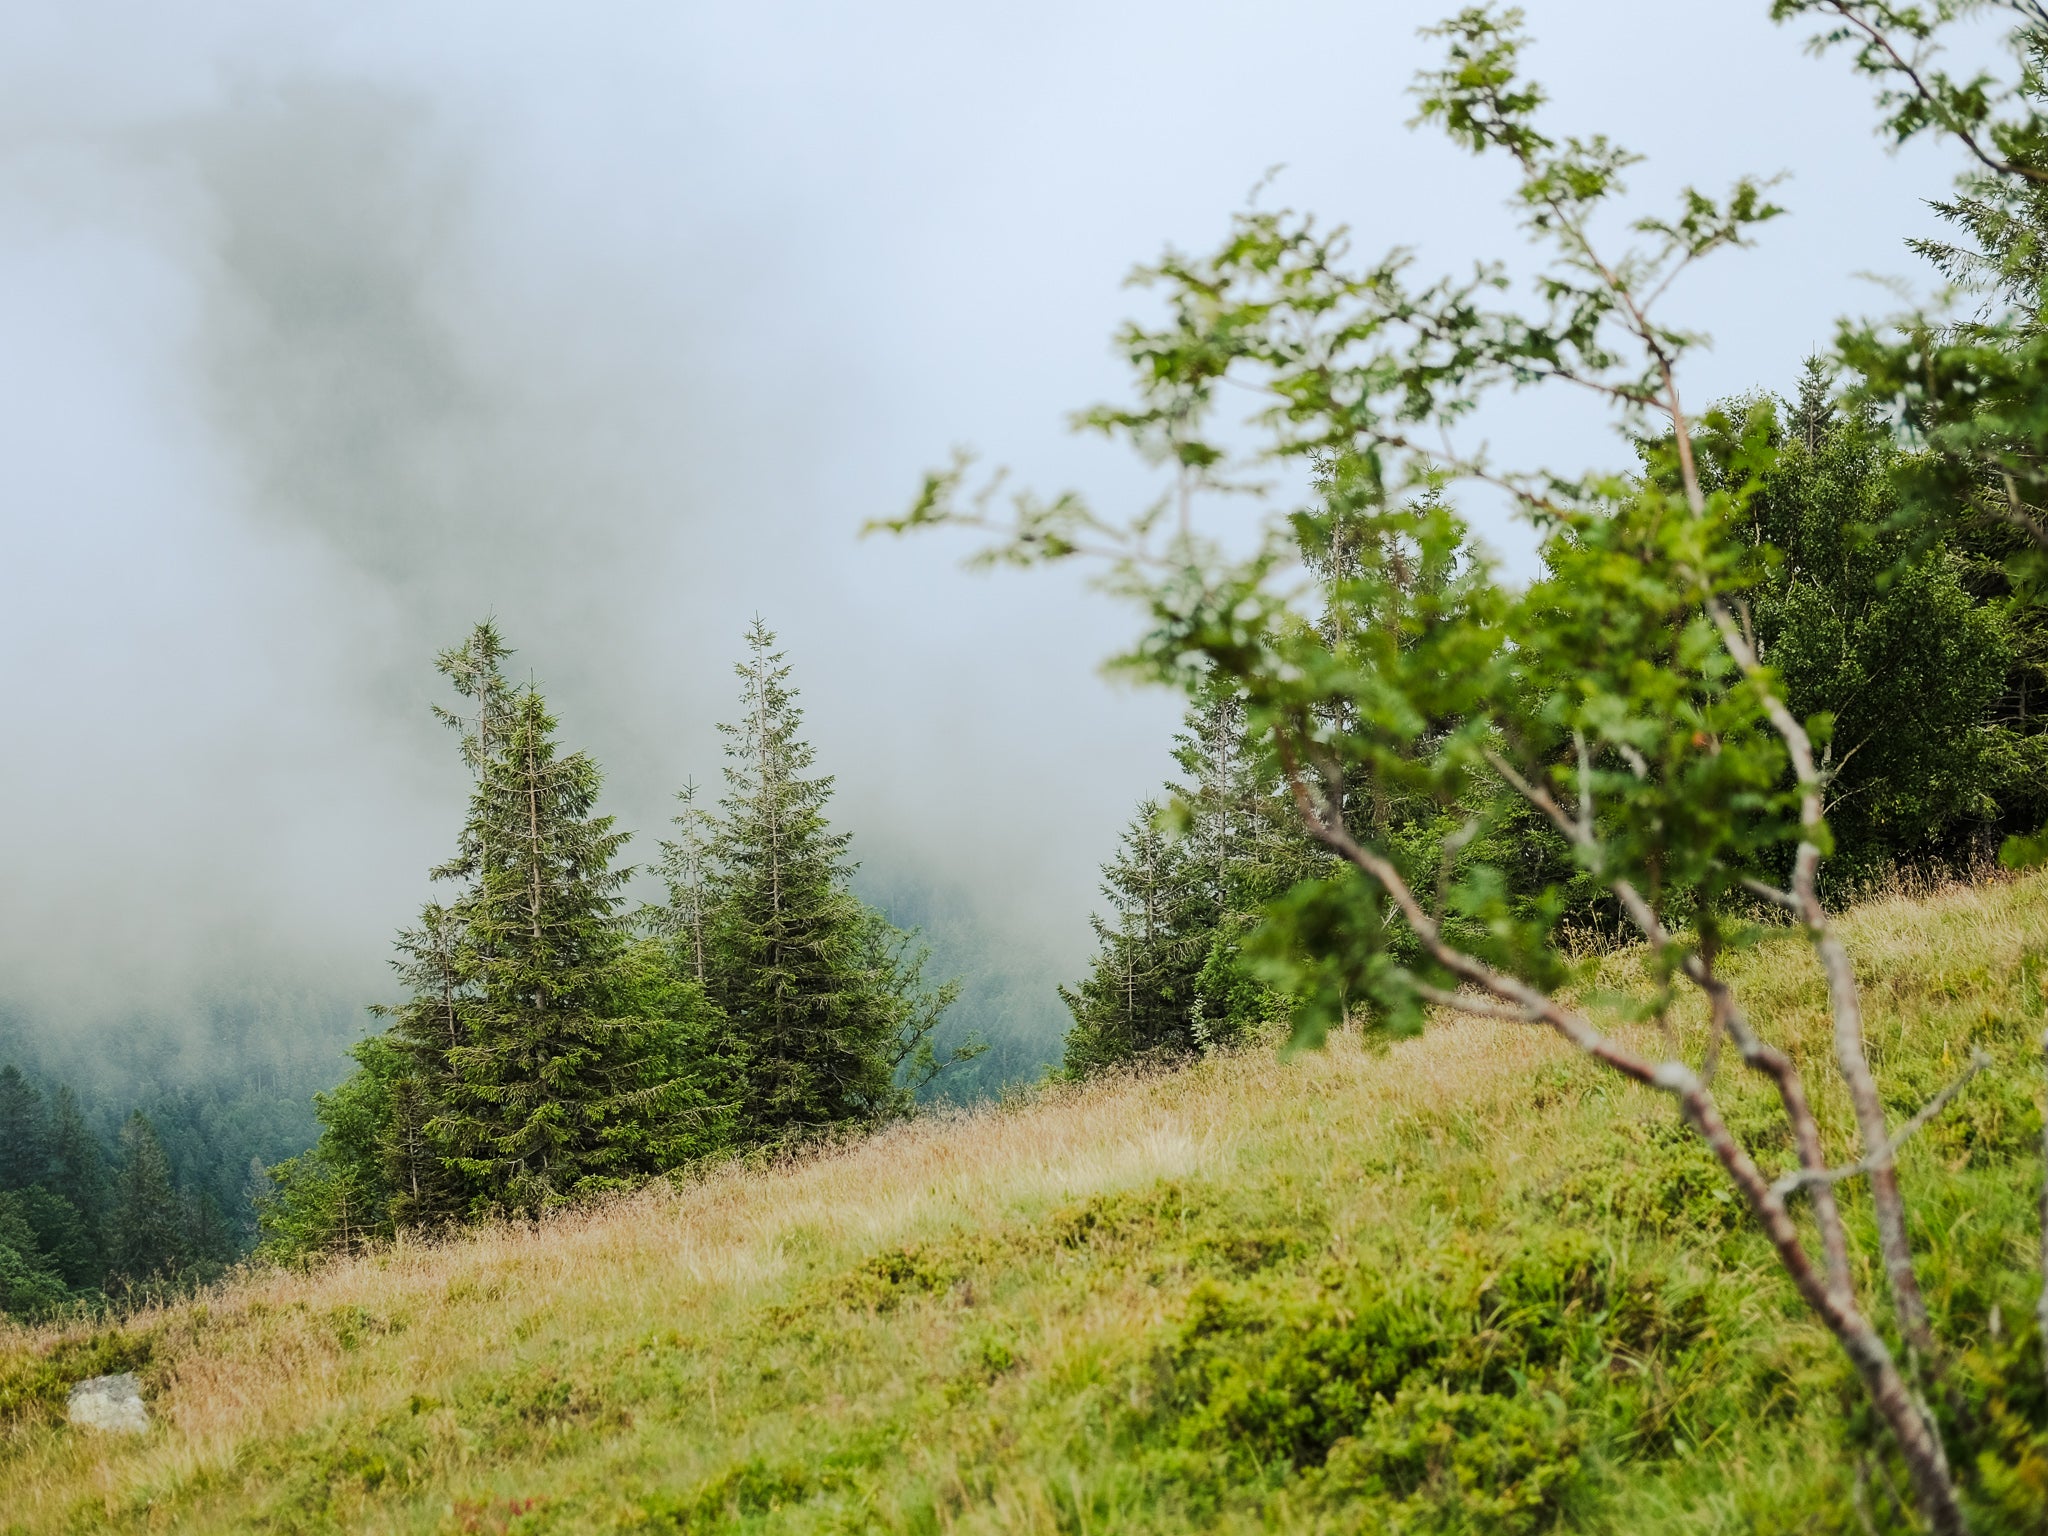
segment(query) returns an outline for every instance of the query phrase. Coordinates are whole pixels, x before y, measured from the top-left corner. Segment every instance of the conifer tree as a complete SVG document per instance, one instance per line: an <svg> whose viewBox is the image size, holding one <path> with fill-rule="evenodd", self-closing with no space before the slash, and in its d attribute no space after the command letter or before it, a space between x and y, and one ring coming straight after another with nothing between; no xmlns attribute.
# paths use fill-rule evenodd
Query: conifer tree
<svg viewBox="0 0 2048 1536"><path fill-rule="evenodd" d="M1302 834L1273 766L1254 750L1243 699L1213 686L1199 695L1175 744L1175 758L1186 780L1169 788L1203 901L1188 908L1191 923L1209 923L1206 939L1190 936L1203 950L1189 1010L1189 1031L1193 1044L1204 1051L1240 1037L1250 1028L1285 1011L1285 1001L1255 975L1243 951L1268 905L1299 881L1321 873L1326 863Z"/></svg>
<svg viewBox="0 0 2048 1536"><path fill-rule="evenodd" d="M137 1109L121 1131L122 1159L114 1181L109 1238L109 1275L130 1288L174 1279L190 1258L185 1206L175 1185L168 1159L149 1117Z"/></svg>
<svg viewBox="0 0 2048 1536"><path fill-rule="evenodd" d="M1168 1059L1189 1054L1201 1047L1193 1025L1197 987L1219 920L1212 874L1190 857L1190 844L1164 827L1158 801L1144 801L1122 835L1117 854L1103 866L1102 892L1111 914L1091 918L1099 949L1088 976L1076 987L1059 989L1075 1021L1066 1039L1063 1067L1071 1075L1082 1075L1137 1059Z"/></svg>
<svg viewBox="0 0 2048 1536"><path fill-rule="evenodd" d="M0 1314L32 1319L45 1314L66 1300L66 1283L40 1247L17 1192L0 1190Z"/></svg>
<svg viewBox="0 0 2048 1536"><path fill-rule="evenodd" d="M712 816L696 803L697 786L693 779L676 795L683 808L672 820L678 835L662 842L659 868L668 889L668 904L651 909L647 916L652 928L675 946L685 972L702 988L708 985L707 947L712 912L711 863Z"/></svg>
<svg viewBox="0 0 2048 1536"><path fill-rule="evenodd" d="M41 1094L12 1063L0 1071L0 1190L20 1190L45 1182L49 1169L48 1122Z"/></svg>
<svg viewBox="0 0 2048 1536"><path fill-rule="evenodd" d="M717 1060L704 1041L701 991L652 976L617 908L628 872L613 865L626 836L594 811L601 776L586 754L561 752L541 694L506 683L501 666L511 652L488 622L436 662L475 712L436 711L457 730L474 781L455 856L431 872L456 891L424 907L418 924L400 934L394 966L408 997L376 1010L387 1030L355 1047L356 1075L316 1103L324 1132L316 1148L271 1170L276 1193L260 1204L271 1251L291 1257L494 1210L537 1212L572 1196L670 1168L718 1147L725 1123L714 1100Z"/></svg>
<svg viewBox="0 0 2048 1536"><path fill-rule="evenodd" d="M498 742L484 761L459 856L448 872L473 881L476 894L464 911L465 1039L444 1053L453 1075L427 1132L451 1148L448 1166L469 1184L472 1208L544 1209L577 1192L614 1184L651 1169L658 1157L649 1121L687 1089L665 1070L655 1021L617 1015L618 969L628 939L618 893L630 872L612 867L627 836L594 811L601 775L586 754L560 754L553 720L538 692L529 686L513 695Z"/></svg>
<svg viewBox="0 0 2048 1536"><path fill-rule="evenodd" d="M99 1141L89 1129L70 1086L61 1084L56 1091L50 1122L48 1183L51 1191L78 1213L81 1229L73 1285L96 1282L105 1269L110 1190L105 1158Z"/></svg>
<svg viewBox="0 0 2048 1536"><path fill-rule="evenodd" d="M899 1077L907 1063L914 1076L939 1071L928 1042L956 988L926 986L923 952L853 894L847 834L832 831L825 813L834 780L814 773L815 751L799 734L802 716L774 635L758 617L747 632L748 658L737 666L743 705L740 721L719 726L727 741L726 793L716 820L685 827L686 837L704 834L698 853L680 844L670 866L680 881L664 922L673 932L692 927L702 913L707 989L728 1022L745 1079L743 1117L754 1135L774 1140L828 1125L904 1113L914 1090ZM695 908L687 875L696 857L708 899Z"/></svg>

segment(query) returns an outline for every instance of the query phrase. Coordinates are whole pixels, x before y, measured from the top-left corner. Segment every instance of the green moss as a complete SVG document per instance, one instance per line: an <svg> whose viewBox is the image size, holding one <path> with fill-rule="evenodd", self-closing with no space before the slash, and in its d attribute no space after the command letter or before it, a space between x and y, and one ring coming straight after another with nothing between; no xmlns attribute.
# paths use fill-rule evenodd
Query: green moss
<svg viewBox="0 0 2048 1536"><path fill-rule="evenodd" d="M46 1350L22 1348L0 1355L0 1427L39 1421L62 1422L70 1387L79 1381L102 1375L145 1370L152 1360L158 1337L157 1330L113 1327L61 1338Z"/></svg>

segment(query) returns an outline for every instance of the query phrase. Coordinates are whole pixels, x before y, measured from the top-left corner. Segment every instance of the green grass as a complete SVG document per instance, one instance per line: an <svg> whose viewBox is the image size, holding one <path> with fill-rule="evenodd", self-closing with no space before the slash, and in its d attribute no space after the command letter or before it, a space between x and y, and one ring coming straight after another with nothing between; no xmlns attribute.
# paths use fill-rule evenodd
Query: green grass
<svg viewBox="0 0 2048 1536"><path fill-rule="evenodd" d="M1424 1038L1375 1054L1350 1041L1289 1061L1251 1050L1161 1078L1100 1083L957 1120L923 1122L795 1167L730 1171L550 1223L373 1253L308 1274L248 1272L208 1296L107 1328L0 1332L0 1530L465 1532L1900 1531L1899 1475L1832 1342L1803 1312L1714 1166L1661 1101L1512 1026L1445 1021ZM2048 972L2048 879L1870 903L1846 925L1865 978L1878 1073L1902 1115L1984 1045L1998 1063L1905 1157L1923 1277L1952 1357L1932 1392L1980 1531L2048 1531L2048 1397L2037 1336L2041 985ZM1850 1156L1848 1112L1831 1085L1822 987L1800 940L1787 934L1737 959L1752 1018L1795 1052L1817 1090L1834 1153ZM63 1388L80 1374L139 1368L160 1423L137 1441L104 1441L61 1424ZM1771 1145L1769 1103L1755 1083L1723 1073L1730 1120ZM1867 1299L1879 1309L1862 1200L1851 1194ZM1589 986L1625 985L1638 960L1621 955Z"/></svg>

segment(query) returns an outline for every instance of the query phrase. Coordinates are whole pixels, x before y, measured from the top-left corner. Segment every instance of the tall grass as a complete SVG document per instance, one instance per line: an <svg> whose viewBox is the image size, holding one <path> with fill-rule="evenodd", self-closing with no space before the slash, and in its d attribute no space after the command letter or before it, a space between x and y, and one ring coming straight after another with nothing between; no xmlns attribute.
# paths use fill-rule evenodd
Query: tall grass
<svg viewBox="0 0 2048 1536"><path fill-rule="evenodd" d="M1003 1106L921 1120L791 1166L721 1171L556 1218L385 1248L304 1272L249 1268L204 1295L102 1326L0 1327L0 1530L370 1531L841 1530L1004 1532L1290 1529L1709 1530L1898 1528L1881 1438L1859 1416L1838 1361L1664 1105L1514 1025L1439 1020L1423 1039L1372 1051L1353 1038L1284 1060L1268 1044L1163 1075L1052 1089ZM1978 1490L1985 1518L2024 1530L2025 1478L2037 1476L2048 1513L2048 1426L2006 1378L2040 1370L2031 1319L2042 987L2048 968L2048 880L2036 878L1873 898L1844 923L1867 985L1878 1073L1903 1107L1983 1043L1999 1066L1905 1156L1932 1304L1966 1353L1967 1421L1955 1433L2022 1491ZM1826 1082L1825 994L1801 941L1786 933L1735 959L1752 1017ZM68 1381L134 1365L159 1424L135 1439L100 1438L61 1423ZM1625 985L1641 959L1625 951L1590 962L1587 997ZM1820 1107L1837 1152L1849 1154L1848 1106L1824 1090ZM1734 1084L1731 1114L1763 1119L1764 1096ZM1397 1344L1409 1352L1394 1376L1371 1363ZM2015 1428L1985 1429L1995 1395Z"/></svg>

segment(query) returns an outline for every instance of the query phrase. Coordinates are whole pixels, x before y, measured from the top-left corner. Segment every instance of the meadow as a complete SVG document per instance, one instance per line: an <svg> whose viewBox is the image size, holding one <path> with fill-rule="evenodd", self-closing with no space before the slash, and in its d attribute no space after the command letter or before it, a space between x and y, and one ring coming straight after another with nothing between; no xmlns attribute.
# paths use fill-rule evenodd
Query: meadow
<svg viewBox="0 0 2048 1536"><path fill-rule="evenodd" d="M1866 1531L1908 1529L1897 1472L1834 1344L1805 1314L1716 1168L1659 1097L1615 1080L1532 1027L1445 1017L1418 1039L1376 1048L1346 1033L1324 1050L1283 1057L1268 1040L1168 1073L1043 1088L970 1113L932 1115L782 1166L737 1165L554 1218L381 1247L305 1269L246 1267L198 1297L120 1319L0 1328L0 1531L476 1532ZM1867 900L1843 922L1867 990L1873 1058L1898 1117L1984 1046L1996 1063L1903 1156L1925 1283L1941 1337L1959 1342L1937 1401L1980 1530L2048 1531L2048 1396L2033 1319L2039 1291L2043 987L2048 971L2048 875ZM1805 1065L1836 1153L1850 1147L1848 1108L1832 1090L1822 983L1801 938L1787 931L1730 961L1754 1020ZM70 1382L120 1368L139 1372L157 1424L136 1438L97 1437L63 1422ZM1722 1092L1740 1129L1768 1123L1767 1097L1726 1064ZM1589 961L1581 995L1592 1002L1642 962L1628 950ZM1696 1043L1703 1021L1686 1002L1669 1025Z"/></svg>

